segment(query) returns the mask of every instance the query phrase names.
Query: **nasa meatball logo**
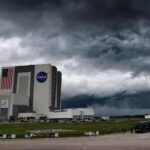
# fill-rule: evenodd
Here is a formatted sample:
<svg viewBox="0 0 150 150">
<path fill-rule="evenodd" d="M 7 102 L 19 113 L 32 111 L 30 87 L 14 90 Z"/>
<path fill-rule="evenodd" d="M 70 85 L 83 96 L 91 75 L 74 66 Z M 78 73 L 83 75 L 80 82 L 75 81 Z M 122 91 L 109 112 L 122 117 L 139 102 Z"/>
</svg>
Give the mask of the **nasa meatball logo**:
<svg viewBox="0 0 150 150">
<path fill-rule="evenodd" d="M 45 82 L 47 79 L 47 73 L 43 72 L 39 72 L 36 77 L 37 81 L 41 83 Z"/>
</svg>

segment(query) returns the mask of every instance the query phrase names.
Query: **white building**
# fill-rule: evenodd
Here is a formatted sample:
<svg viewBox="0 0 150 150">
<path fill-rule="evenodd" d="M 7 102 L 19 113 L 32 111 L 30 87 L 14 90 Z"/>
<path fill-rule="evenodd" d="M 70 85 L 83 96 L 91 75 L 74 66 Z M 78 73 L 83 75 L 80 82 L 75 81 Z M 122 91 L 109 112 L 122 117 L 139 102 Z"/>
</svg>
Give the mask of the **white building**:
<svg viewBox="0 0 150 150">
<path fill-rule="evenodd" d="M 1 68 L 0 92 L 0 117 L 6 117 L 13 116 L 17 117 L 18 113 L 31 112 L 36 112 L 37 114 L 48 115 L 50 110 L 52 111 L 56 109 L 60 109 L 61 107 L 61 72 L 56 70 L 58 69 L 54 66 L 49 65 L 51 64 L 44 64 L 40 65 L 33 65 L 23 66 L 5 67 Z"/>
<path fill-rule="evenodd" d="M 79 120 L 92 119 L 94 116 L 94 110 L 91 108 L 75 108 L 73 109 L 69 108 L 71 109 L 56 110 L 58 111 L 49 112 L 48 117 L 49 120 Z"/>
<path fill-rule="evenodd" d="M 150 119 L 150 115 L 145 115 L 144 118 L 146 119 Z"/>
</svg>

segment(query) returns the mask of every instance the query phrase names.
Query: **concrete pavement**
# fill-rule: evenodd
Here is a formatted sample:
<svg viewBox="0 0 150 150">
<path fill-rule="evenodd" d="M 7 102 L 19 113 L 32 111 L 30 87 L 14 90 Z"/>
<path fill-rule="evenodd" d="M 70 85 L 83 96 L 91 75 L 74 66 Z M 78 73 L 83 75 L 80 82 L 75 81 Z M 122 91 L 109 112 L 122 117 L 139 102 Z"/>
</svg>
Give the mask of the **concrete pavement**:
<svg viewBox="0 0 150 150">
<path fill-rule="evenodd" d="M 11 139 L 5 140 L 0 140 L 0 150 L 150 150 L 150 133 L 138 134 L 132 133 L 134 134 L 128 133 L 119 134 L 116 134 L 99 136 L 87 137 L 78 137 L 66 138 L 62 138 L 38 139 L 21 139 L 9 140 Z"/>
</svg>

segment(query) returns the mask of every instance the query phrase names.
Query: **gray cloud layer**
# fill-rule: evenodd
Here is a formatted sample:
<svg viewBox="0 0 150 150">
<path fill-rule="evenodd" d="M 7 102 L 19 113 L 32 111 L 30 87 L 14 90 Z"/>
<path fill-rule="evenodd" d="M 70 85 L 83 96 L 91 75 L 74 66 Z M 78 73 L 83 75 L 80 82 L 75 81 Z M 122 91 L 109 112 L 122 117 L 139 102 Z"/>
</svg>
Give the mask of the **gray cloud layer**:
<svg viewBox="0 0 150 150">
<path fill-rule="evenodd" d="M 4 1 L 0 0 L 0 65 L 14 65 L 38 63 L 50 63 L 56 65 L 63 73 L 63 97 L 70 97 L 81 94 L 94 94 L 99 97 L 110 96 L 120 92 L 125 91 L 128 93 L 136 93 L 142 91 L 150 91 L 150 80 L 149 76 L 150 60 L 150 22 L 149 18 L 150 14 L 150 0 L 144 0 L 78 0 L 74 1 L 60 0 L 24 0 Z"/>
</svg>

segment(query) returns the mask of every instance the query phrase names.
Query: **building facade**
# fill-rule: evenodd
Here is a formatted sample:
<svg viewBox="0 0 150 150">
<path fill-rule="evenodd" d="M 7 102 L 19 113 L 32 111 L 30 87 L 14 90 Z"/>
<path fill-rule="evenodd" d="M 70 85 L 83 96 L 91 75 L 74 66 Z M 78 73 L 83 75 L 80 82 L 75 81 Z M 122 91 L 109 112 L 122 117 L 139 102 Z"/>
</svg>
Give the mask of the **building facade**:
<svg viewBox="0 0 150 150">
<path fill-rule="evenodd" d="M 93 108 L 68 108 L 70 109 L 65 109 L 57 110 L 49 112 L 48 119 L 51 120 L 57 121 L 62 120 L 75 120 L 73 121 L 78 120 L 89 120 L 93 119 L 94 115 L 94 111 Z"/>
<path fill-rule="evenodd" d="M 61 107 L 61 89 L 62 75 L 60 71 L 59 70 L 58 72 L 56 67 L 49 64 L 42 64 L 40 65 L 16 66 L 12 67 L 5 67 L 1 68 L 1 72 L 0 91 L 0 116 L 7 116 L 5 117 L 13 116 L 17 116 L 19 112 L 20 113 L 29 112 L 35 112 L 38 114 L 42 114 L 47 116 L 49 111 L 62 108 Z"/>
</svg>

